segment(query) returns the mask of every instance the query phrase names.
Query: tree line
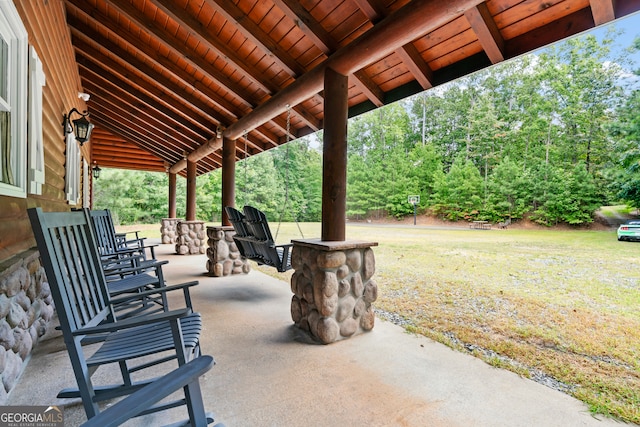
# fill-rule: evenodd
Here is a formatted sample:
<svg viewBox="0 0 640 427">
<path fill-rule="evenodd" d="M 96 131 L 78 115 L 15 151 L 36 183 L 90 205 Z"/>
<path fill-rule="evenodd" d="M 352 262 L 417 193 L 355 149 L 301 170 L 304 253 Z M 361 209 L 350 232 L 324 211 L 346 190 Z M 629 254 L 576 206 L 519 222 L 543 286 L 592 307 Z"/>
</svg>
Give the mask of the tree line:
<svg viewBox="0 0 640 427">
<path fill-rule="evenodd" d="M 353 219 L 413 215 L 413 206 L 406 201 L 409 195 L 420 195 L 419 210 L 450 220 L 483 220 L 496 221 L 526 217 L 541 224 L 584 224 L 592 221 L 594 210 L 605 204 L 622 203 L 640 207 L 640 94 L 630 69 L 627 51 L 613 49 L 618 32 L 612 28 L 600 42 L 592 34 L 570 39 L 540 53 L 521 57 L 407 99 L 349 119 L 348 135 L 347 216 Z M 251 204 L 263 210 L 272 221 L 319 221 L 321 213 L 322 133 L 314 137 L 306 137 L 238 162 L 236 172 L 236 206 Z M 96 181 L 95 207 L 112 209 L 122 223 L 159 221 L 166 213 L 168 179 L 165 175 L 106 169 L 100 180 Z M 216 221 L 221 217 L 221 172 L 215 171 L 197 178 L 197 215 L 201 220 Z M 185 179 L 178 179 L 178 194 L 184 196 Z M 178 216 L 184 216 L 184 199 L 178 199 Z M 629 49 L 640 49 L 639 38 Z"/>
</svg>

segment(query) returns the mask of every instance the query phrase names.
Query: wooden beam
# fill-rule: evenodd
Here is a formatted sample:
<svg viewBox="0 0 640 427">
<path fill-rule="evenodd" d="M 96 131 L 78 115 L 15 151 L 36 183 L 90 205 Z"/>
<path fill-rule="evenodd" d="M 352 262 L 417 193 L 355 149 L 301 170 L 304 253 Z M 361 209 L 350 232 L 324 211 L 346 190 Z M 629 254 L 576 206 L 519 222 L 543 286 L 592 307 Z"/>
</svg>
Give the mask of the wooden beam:
<svg viewBox="0 0 640 427">
<path fill-rule="evenodd" d="M 316 46 L 327 56 L 333 51 L 337 50 L 339 46 L 335 40 L 324 28 L 302 5 L 298 0 L 273 0 L 274 4 L 299 27 L 302 32 L 313 41 Z"/>
<path fill-rule="evenodd" d="M 325 101 L 324 107 L 326 124 L 323 136 L 323 165 L 322 194 L 322 214 L 321 241 L 344 241 L 346 230 L 346 194 L 347 162 L 347 132 L 348 110 L 348 77 L 337 72 L 330 68 L 326 68 L 324 81 Z"/>
<path fill-rule="evenodd" d="M 394 52 L 397 54 L 413 76 L 423 89 L 428 89 L 433 87 L 433 72 L 427 63 L 422 58 L 420 54 L 413 44 L 409 43 L 398 49 Z"/>
<path fill-rule="evenodd" d="M 327 57 L 333 52 L 339 48 L 338 42 L 324 28 L 298 1 L 292 0 L 274 0 L 274 2 L 301 30 L 306 36 L 313 40 L 316 45 Z M 369 77 L 362 69 L 353 74 L 353 82 L 363 93 L 372 102 L 379 107 L 384 105 L 384 93 Z M 320 129 L 316 126 L 307 122 L 306 123 L 316 130 Z M 368 5 L 366 0 L 362 1 Z"/>
<path fill-rule="evenodd" d="M 222 225 L 227 226 L 232 225 L 224 208 L 226 206 L 235 207 L 235 171 L 236 163 L 235 159 L 236 147 L 236 141 L 234 140 L 225 139 L 223 142 L 222 157 Z"/>
<path fill-rule="evenodd" d="M 196 180 L 197 162 L 187 161 L 187 174 L 186 197 L 186 212 L 185 219 L 188 221 L 195 221 L 196 217 Z"/>
<path fill-rule="evenodd" d="M 286 111 L 287 105 L 296 105 L 321 91 L 323 87 L 324 69 L 330 67 L 341 74 L 347 75 L 383 58 L 398 48 L 445 24 L 481 2 L 481 0 L 468 0 L 453 2 L 440 2 L 424 0 L 415 0 L 387 17 L 349 45 L 336 51 L 327 61 L 299 78 L 293 83 L 273 96 L 273 97 L 233 124 L 225 132 L 224 137 L 235 139 L 241 135 L 244 129 L 252 129 L 268 121 L 273 117 Z M 425 21 L 425 15 L 431 19 Z"/>
<path fill-rule="evenodd" d="M 354 0 L 363 14 L 364 14 L 370 22 L 376 23 L 385 16 L 384 11 L 380 4 L 376 1 L 372 0 Z"/>
<path fill-rule="evenodd" d="M 595 24 L 596 26 L 604 24 L 609 22 L 615 19 L 615 14 L 614 9 L 613 0 L 590 0 L 590 5 Z"/>
<path fill-rule="evenodd" d="M 384 105 L 384 93 L 368 76 L 363 70 L 358 70 L 352 74 L 354 78 L 353 81 L 360 89 L 363 93 L 376 107 L 380 107 Z"/>
<path fill-rule="evenodd" d="M 493 64 L 504 61 L 504 41 L 496 24 L 485 2 L 465 11 L 465 16 L 470 24 L 485 52 Z"/>
<path fill-rule="evenodd" d="M 168 185 L 169 185 L 168 192 L 168 218 L 176 218 L 177 214 L 176 203 L 177 176 L 177 175 L 173 173 L 169 173 L 168 176 L 169 180 Z"/>
</svg>

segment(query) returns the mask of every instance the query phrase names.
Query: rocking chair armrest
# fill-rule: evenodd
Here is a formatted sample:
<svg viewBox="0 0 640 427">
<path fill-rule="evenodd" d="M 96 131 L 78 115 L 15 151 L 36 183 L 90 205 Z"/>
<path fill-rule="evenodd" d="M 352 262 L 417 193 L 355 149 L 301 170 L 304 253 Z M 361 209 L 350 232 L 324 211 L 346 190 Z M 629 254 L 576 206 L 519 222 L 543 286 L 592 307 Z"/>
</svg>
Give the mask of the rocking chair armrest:
<svg viewBox="0 0 640 427">
<path fill-rule="evenodd" d="M 142 297 L 161 293 L 165 293 L 178 290 L 182 290 L 186 293 L 185 297 L 189 298 L 189 293 L 188 289 L 193 286 L 200 284 L 198 281 L 193 281 L 191 282 L 187 282 L 175 285 L 163 286 L 143 291 L 130 294 L 126 294 L 115 298 L 111 298 L 110 301 L 112 305 L 116 305 L 132 300 L 140 299 Z M 190 298 L 187 302 L 187 306 L 190 307 Z"/>
<path fill-rule="evenodd" d="M 134 266 L 120 267 L 117 266 L 118 263 L 122 262 L 126 263 L 130 263 L 135 258 L 129 258 L 121 260 L 103 261 L 103 269 L 106 276 L 117 274 L 127 274 L 143 272 L 153 268 L 156 269 L 160 268 L 162 265 L 169 264 L 167 260 L 149 262 L 145 262 L 144 265 Z M 116 264 L 116 267 L 112 265 Z"/>
<path fill-rule="evenodd" d="M 102 324 L 92 327 L 82 328 L 72 332 L 73 334 L 79 336 L 84 335 L 103 334 L 109 332 L 114 332 L 122 329 L 126 329 L 145 325 L 178 319 L 186 316 L 192 313 L 192 309 L 187 308 L 180 309 L 146 315 L 136 316 L 120 321 Z"/>
<path fill-rule="evenodd" d="M 81 426 L 90 427 L 117 426 L 138 415 L 156 403 L 178 390 L 198 381 L 201 376 L 212 368 L 215 363 L 213 357 L 206 355 L 198 357 L 163 376 L 120 401 L 116 403 L 111 407 L 91 418 Z"/>
</svg>

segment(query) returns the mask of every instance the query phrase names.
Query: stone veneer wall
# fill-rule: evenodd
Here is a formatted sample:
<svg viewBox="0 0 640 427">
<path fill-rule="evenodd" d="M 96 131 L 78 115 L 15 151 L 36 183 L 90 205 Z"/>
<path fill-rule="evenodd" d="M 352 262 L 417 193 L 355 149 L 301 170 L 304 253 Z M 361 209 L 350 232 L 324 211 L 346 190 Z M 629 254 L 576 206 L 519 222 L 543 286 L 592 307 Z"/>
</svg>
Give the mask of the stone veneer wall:
<svg viewBox="0 0 640 427">
<path fill-rule="evenodd" d="M 202 221 L 179 221 L 177 225 L 177 237 L 175 247 L 177 255 L 186 255 L 205 254 L 206 250 L 206 236 L 205 223 Z"/>
<path fill-rule="evenodd" d="M 165 218 L 161 220 L 161 226 L 160 230 L 161 234 L 161 240 L 162 244 L 175 244 L 177 240 L 177 225 L 180 220 L 176 218 Z"/>
<path fill-rule="evenodd" d="M 370 247 L 378 243 L 356 242 L 324 242 L 305 240 L 293 240 L 292 266 L 295 271 L 291 279 L 291 289 L 294 294 L 291 303 L 291 313 L 294 323 L 302 329 L 309 332 L 314 339 L 326 344 L 347 338 L 362 332 L 371 330 L 374 326 L 375 316 L 372 304 L 377 298 L 377 286 L 372 277 L 375 271 L 375 260 L 373 251 Z"/>
<path fill-rule="evenodd" d="M 32 250 L 0 264 L 0 374 L 2 381 L 0 388 L 0 405 L 6 404 L 7 394 L 11 391 L 23 369 L 23 363 L 28 356 L 40 337 L 44 335 L 47 330 L 47 326 L 54 315 L 54 306 L 50 290 L 44 270 L 40 263 L 38 251 Z"/>
<path fill-rule="evenodd" d="M 242 257 L 233 238 L 235 234 L 234 228 L 230 226 L 209 226 L 207 230 L 208 243 L 207 254 L 208 259 L 207 264 L 207 270 L 210 276 L 221 277 L 236 274 L 247 274 L 250 270 L 250 265 L 247 259 Z"/>
</svg>

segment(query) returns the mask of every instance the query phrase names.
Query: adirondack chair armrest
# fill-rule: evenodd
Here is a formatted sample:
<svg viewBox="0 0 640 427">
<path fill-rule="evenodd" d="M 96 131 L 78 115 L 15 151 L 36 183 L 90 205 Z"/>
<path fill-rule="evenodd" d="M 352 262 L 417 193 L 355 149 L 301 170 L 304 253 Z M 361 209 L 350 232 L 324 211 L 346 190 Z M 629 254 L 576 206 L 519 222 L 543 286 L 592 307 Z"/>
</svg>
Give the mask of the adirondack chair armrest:
<svg viewBox="0 0 640 427">
<path fill-rule="evenodd" d="M 186 316 L 192 313 L 192 310 L 188 308 L 174 310 L 146 315 L 142 315 L 128 318 L 120 321 L 102 324 L 96 326 L 77 329 L 71 333 L 78 336 L 85 335 L 102 334 L 145 325 L 167 321 L 175 320 Z"/>
<path fill-rule="evenodd" d="M 116 305 L 130 301 L 140 299 L 141 297 L 180 290 L 183 290 L 185 297 L 185 303 L 188 309 L 192 307 L 189 289 L 191 287 L 199 284 L 198 280 L 174 285 L 164 286 L 143 291 L 130 294 L 124 294 L 116 298 L 111 298 L 111 304 Z"/>
<path fill-rule="evenodd" d="M 198 357 L 163 376 L 93 417 L 81 426 L 86 427 L 94 427 L 117 426 L 140 414 L 156 403 L 182 388 L 197 382 L 201 376 L 210 370 L 215 363 L 213 357 L 205 355 Z M 202 414 L 202 401 L 192 402 L 198 409 L 194 416 L 210 416 L 210 414 Z M 198 395 L 190 397 L 202 400 L 198 389 Z"/>
</svg>

